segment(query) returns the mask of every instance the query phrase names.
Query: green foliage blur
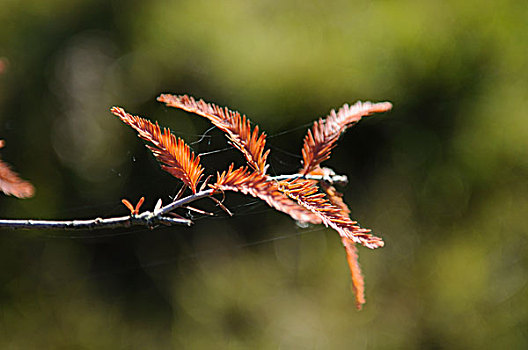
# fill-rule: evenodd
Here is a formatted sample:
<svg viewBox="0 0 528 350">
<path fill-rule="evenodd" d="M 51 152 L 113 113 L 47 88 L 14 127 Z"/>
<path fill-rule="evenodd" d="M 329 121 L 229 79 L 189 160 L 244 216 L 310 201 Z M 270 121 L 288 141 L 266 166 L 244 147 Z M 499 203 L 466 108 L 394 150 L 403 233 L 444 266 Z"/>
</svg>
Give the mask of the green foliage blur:
<svg viewBox="0 0 528 350">
<path fill-rule="evenodd" d="M 226 148 L 225 136 L 213 129 L 204 119 L 159 105 L 154 99 L 162 92 L 187 93 L 245 113 L 269 135 L 272 173 L 293 173 L 299 168 L 303 134 L 311 121 L 346 103 L 358 100 L 392 101 L 393 111 L 363 120 L 343 136 L 327 165 L 350 178 L 350 185 L 341 189 L 352 209 L 352 217 L 384 238 L 386 247 L 373 251 L 361 247 L 360 259 L 365 277 L 367 304 L 362 312 L 356 312 L 344 250 L 336 233 L 321 227 L 301 228 L 285 216 L 252 199 L 229 193 L 226 203 L 236 216 L 204 217 L 194 212 L 194 227 L 75 232 L 2 230 L 0 237 L 0 348 L 5 349 L 244 349 L 248 348 L 319 349 L 524 349 L 528 347 L 528 35 L 528 3 L 524 1 L 244 1 L 134 1 L 60 0 L 34 1 L 0 0 L 0 138 L 7 141 L 1 156 L 38 189 L 33 200 L 0 197 L 0 217 L 72 219 L 126 214 L 120 198 L 136 201 L 146 195 L 145 208 L 151 209 L 159 197 L 167 203 L 180 184 L 161 170 L 135 133 L 108 112 L 113 104 L 160 122 L 188 141 L 198 154 Z M 201 157 L 209 174 L 243 162 L 237 151 L 227 150 Z M 215 205 L 204 200 L 195 206 L 217 212 Z"/>
</svg>

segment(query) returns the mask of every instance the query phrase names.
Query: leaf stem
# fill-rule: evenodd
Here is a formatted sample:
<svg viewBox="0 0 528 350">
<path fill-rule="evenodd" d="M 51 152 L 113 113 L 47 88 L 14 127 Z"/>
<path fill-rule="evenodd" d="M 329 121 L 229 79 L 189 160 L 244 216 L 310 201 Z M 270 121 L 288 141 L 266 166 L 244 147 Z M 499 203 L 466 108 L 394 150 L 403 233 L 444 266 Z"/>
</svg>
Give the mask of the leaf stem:
<svg viewBox="0 0 528 350">
<path fill-rule="evenodd" d="M 299 174 L 293 174 L 289 175 L 282 175 L 270 177 L 270 179 L 279 181 L 284 180 L 289 180 L 303 178 L 301 179 L 316 180 L 322 180 L 332 185 L 335 184 L 341 185 L 343 186 L 348 184 L 348 179 L 346 175 L 315 175 L 305 174 L 307 175 Z"/>
</svg>

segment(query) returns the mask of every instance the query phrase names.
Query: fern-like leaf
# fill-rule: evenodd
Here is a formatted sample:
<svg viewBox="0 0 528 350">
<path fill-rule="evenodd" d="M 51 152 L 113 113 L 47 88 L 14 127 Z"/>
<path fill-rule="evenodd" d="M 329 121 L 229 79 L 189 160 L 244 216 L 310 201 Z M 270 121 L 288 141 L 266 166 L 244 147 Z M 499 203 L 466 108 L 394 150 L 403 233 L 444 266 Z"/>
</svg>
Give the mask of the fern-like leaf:
<svg viewBox="0 0 528 350">
<path fill-rule="evenodd" d="M 17 173 L 12 170 L 8 164 L 0 160 L 0 191 L 7 195 L 12 195 L 19 198 L 28 198 L 33 196 L 35 191 L 33 185 L 27 181 L 20 178 Z M 5 142 L 2 140 L 0 140 L 0 148 L 3 148 Z"/>
<path fill-rule="evenodd" d="M 161 130 L 158 124 L 154 124 L 143 118 L 129 114 L 119 107 L 112 107 L 111 112 L 122 120 L 126 124 L 130 126 L 137 131 L 139 136 L 145 140 L 150 142 L 154 145 L 147 145 L 159 162 L 162 163 L 161 168 L 181 180 L 196 194 L 196 187 L 203 175 L 203 169 L 200 163 L 200 157 L 191 152 L 190 147 L 181 139 L 174 136 L 168 128 Z"/>
<path fill-rule="evenodd" d="M 217 182 L 209 186 L 215 190 L 240 192 L 263 200 L 272 207 L 289 215 L 295 220 L 309 223 L 318 224 L 322 222 L 320 218 L 288 198 L 279 191 L 277 182 L 273 181 L 268 181 L 265 175 L 257 172 L 249 172 L 247 166 L 235 169 L 232 163 L 228 170 L 217 174 Z"/>
<path fill-rule="evenodd" d="M 355 242 L 372 249 L 381 247 L 385 244 L 382 239 L 371 234 L 369 229 L 365 229 L 358 226 L 356 221 L 352 221 L 349 217 L 341 214 L 339 209 L 326 198 L 324 193 L 318 192 L 318 188 L 312 181 L 299 179 L 288 182 L 284 181 L 280 184 L 278 189 L 292 199 L 302 206 L 318 216 L 326 226 L 329 226 L 338 232 L 340 236 L 348 238 Z"/>
<path fill-rule="evenodd" d="M 344 246 L 346 251 L 347 259 L 351 275 L 352 283 L 356 300 L 356 305 L 357 309 L 361 309 L 362 305 L 365 304 L 364 285 L 364 281 L 363 277 L 359 263 L 358 258 L 357 248 L 352 240 L 346 237 L 341 237 Z"/>
<path fill-rule="evenodd" d="M 350 210 L 346 203 L 342 200 L 343 194 L 338 192 L 336 188 L 332 185 L 325 181 L 320 181 L 319 184 L 321 189 L 327 196 L 329 201 L 335 206 L 340 209 L 341 214 L 347 216 L 350 214 Z M 331 169 L 325 168 L 318 168 L 323 171 L 331 171 Z"/>
<path fill-rule="evenodd" d="M 305 137 L 302 152 L 303 159 L 302 164 L 303 165 L 302 174 L 308 174 L 319 166 L 320 163 L 326 160 L 330 157 L 331 150 L 334 148 L 339 137 L 347 128 L 355 124 L 363 117 L 375 113 L 389 111 L 393 105 L 389 102 L 376 103 L 364 102 L 359 101 L 350 107 L 347 103 L 336 112 L 332 110 L 327 118 L 316 121 Z"/>
<path fill-rule="evenodd" d="M 250 121 L 245 115 L 241 116 L 239 112 L 229 110 L 201 100 L 197 101 L 192 97 L 185 95 L 179 95 L 163 94 L 158 97 L 158 101 L 166 104 L 167 106 L 182 109 L 188 112 L 194 113 L 210 120 L 214 125 L 227 134 L 227 136 L 233 145 L 243 153 L 250 167 L 259 172 L 265 174 L 268 166 L 266 162 L 269 150 L 265 151 L 265 147 L 266 137 L 264 133 L 259 133 L 259 129 L 256 125 L 252 131 Z"/>
<path fill-rule="evenodd" d="M 341 237 L 344 246 L 351 275 L 352 283 L 356 300 L 356 306 L 359 310 L 365 302 L 364 289 L 364 281 L 358 259 L 358 251 L 354 241 L 346 237 Z M 343 195 L 337 191 L 335 187 L 322 180 L 320 186 L 321 190 L 327 195 L 328 199 L 334 206 L 338 208 L 341 215 L 349 217 L 350 212 L 349 208 L 342 198 Z M 333 172 L 331 169 L 325 168 L 319 168 L 323 172 Z"/>
</svg>

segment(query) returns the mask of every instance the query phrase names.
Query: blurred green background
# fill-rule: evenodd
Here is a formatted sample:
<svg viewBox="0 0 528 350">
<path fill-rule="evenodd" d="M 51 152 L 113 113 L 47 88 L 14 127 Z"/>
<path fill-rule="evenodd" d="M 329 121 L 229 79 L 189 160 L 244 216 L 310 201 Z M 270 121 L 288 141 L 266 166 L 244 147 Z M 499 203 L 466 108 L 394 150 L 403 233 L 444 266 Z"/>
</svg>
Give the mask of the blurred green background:
<svg viewBox="0 0 528 350">
<path fill-rule="evenodd" d="M 351 180 L 342 190 L 355 218 L 385 239 L 386 247 L 373 251 L 360 248 L 360 260 L 365 275 L 367 303 L 363 311 L 356 312 L 344 250 L 336 233 L 320 227 L 299 228 L 287 217 L 252 199 L 230 193 L 226 203 L 235 213 L 234 218 L 194 216 L 194 227 L 75 232 L 2 230 L 0 237 L 0 349 L 157 349 L 178 348 L 457 349 L 480 348 L 523 349 L 528 347 L 528 181 L 528 3 L 524 1 L 256 1 L 36 1 L 0 0 L 0 56 L 4 72 L 0 77 L 0 138 L 7 140 L 1 156 L 37 187 L 37 196 L 28 200 L 0 197 L 0 216 L 7 218 L 84 218 L 126 214 L 119 199 L 146 196 L 145 208 L 152 208 L 159 197 L 168 202 L 180 184 L 160 169 L 139 138 L 108 112 L 115 104 L 168 126 L 200 153 L 226 148 L 225 137 L 215 129 L 200 137 L 211 126 L 199 117 L 164 107 L 154 100 L 161 92 L 186 93 L 245 113 L 269 135 L 272 175 L 297 171 L 303 135 L 310 122 L 347 102 L 390 100 L 394 111 L 366 119 L 343 136 L 327 164 Z M 243 163 L 237 151 L 227 150 L 202 157 L 207 173 L 225 169 L 230 162 Z M 195 206 L 217 211 L 207 200 Z"/>
</svg>

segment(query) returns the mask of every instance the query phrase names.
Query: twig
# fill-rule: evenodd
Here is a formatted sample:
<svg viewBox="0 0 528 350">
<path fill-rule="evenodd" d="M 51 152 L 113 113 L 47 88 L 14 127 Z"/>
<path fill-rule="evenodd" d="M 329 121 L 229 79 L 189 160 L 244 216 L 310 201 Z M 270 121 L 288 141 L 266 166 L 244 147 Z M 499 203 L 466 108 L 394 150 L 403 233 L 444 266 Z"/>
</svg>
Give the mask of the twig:
<svg viewBox="0 0 528 350">
<path fill-rule="evenodd" d="M 155 215 L 153 212 L 153 216 L 158 216 L 163 215 L 181 206 L 199 199 L 210 196 L 214 193 L 214 190 L 210 189 L 202 191 L 201 191 L 187 197 L 182 198 L 167 205 L 161 208 L 160 209 Z"/>
<path fill-rule="evenodd" d="M 63 221 L 49 220 L 0 220 L 0 227 L 16 229 L 63 229 L 67 230 L 86 229 L 112 228 L 136 226 L 147 226 L 151 227 L 157 224 L 173 225 L 177 224 L 190 226 L 193 221 L 181 218 L 174 218 L 163 216 L 152 216 L 152 213 L 148 211 L 136 216 L 127 216 L 108 218 L 98 218 L 86 220 L 67 220 Z"/>
<path fill-rule="evenodd" d="M 314 175 L 306 174 L 308 175 L 298 174 L 293 174 L 289 175 L 282 175 L 270 177 L 270 179 L 279 181 L 284 180 L 289 180 L 301 178 L 311 180 L 322 180 L 330 184 L 335 184 L 344 186 L 348 184 L 348 179 L 346 175 Z"/>
<path fill-rule="evenodd" d="M 27 229 L 57 229 L 74 230 L 81 229 L 112 228 L 138 226 L 145 226 L 152 227 L 157 224 L 174 225 L 192 225 L 193 221 L 183 218 L 176 218 L 164 216 L 164 215 L 177 208 L 194 201 L 212 195 L 214 191 L 212 189 L 193 194 L 165 206 L 154 212 L 146 211 L 139 214 L 119 217 L 105 218 L 99 218 L 84 220 L 66 220 L 62 221 L 52 220 L 41 220 L 25 219 L 21 220 L 5 219 L 0 219 L 0 228 Z"/>
<path fill-rule="evenodd" d="M 207 189 L 177 200 L 160 208 L 156 208 L 153 212 L 147 211 L 126 216 L 106 218 L 98 218 L 82 220 L 45 220 L 23 219 L 0 219 L 0 228 L 25 229 L 61 229 L 68 230 L 89 229 L 112 228 L 139 226 L 143 226 L 152 227 L 158 224 L 171 225 L 185 225 L 189 226 L 193 223 L 190 219 L 170 217 L 166 216 L 170 212 L 187 204 L 206 197 L 211 197 L 214 193 L 214 189 Z M 306 175 L 294 174 L 292 175 L 270 176 L 269 179 L 278 181 L 299 178 L 322 180 L 332 184 L 338 183 L 342 184 L 348 181 L 347 177 L 343 175 Z"/>
</svg>

